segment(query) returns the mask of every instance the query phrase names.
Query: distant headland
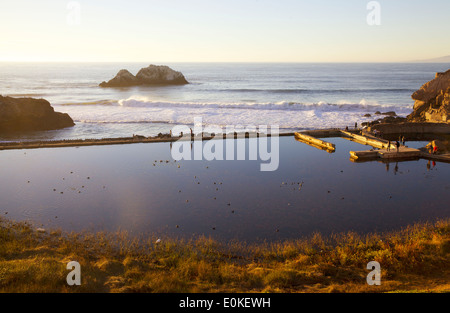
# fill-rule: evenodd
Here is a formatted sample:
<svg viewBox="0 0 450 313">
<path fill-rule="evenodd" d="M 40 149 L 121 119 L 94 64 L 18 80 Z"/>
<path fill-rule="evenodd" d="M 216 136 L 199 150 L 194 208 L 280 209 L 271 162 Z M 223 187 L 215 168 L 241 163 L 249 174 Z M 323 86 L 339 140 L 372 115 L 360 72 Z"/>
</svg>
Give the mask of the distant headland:
<svg viewBox="0 0 450 313">
<path fill-rule="evenodd" d="M 444 56 L 435 58 L 419 60 L 415 60 L 411 62 L 415 63 L 450 63 L 450 55 L 446 56 Z"/>
</svg>

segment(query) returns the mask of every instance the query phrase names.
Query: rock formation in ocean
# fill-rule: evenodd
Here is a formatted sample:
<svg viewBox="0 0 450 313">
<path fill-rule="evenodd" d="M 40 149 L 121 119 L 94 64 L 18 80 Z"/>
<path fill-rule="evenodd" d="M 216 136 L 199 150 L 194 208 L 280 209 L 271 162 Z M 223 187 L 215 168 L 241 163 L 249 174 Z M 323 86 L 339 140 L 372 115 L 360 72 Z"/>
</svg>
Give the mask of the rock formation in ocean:
<svg viewBox="0 0 450 313">
<path fill-rule="evenodd" d="M 118 72 L 118 73 L 114 78 L 107 82 L 103 82 L 99 85 L 102 87 L 126 87 L 144 85 L 180 85 L 189 84 L 182 73 L 175 71 L 167 66 L 150 65 L 150 66 L 141 69 L 136 76 L 132 74 L 127 70 L 124 69 Z"/>
<path fill-rule="evenodd" d="M 75 125 L 71 117 L 65 113 L 55 112 L 54 109 L 49 102 L 43 99 L 23 98 L 4 97 L 0 95 L 0 132 L 15 131 L 27 131 L 52 130 L 70 127 Z"/>
<path fill-rule="evenodd" d="M 441 123 L 443 122 L 450 123 L 450 70 L 443 73 L 437 73 L 435 79 L 423 85 L 420 89 L 413 93 L 412 97 L 415 101 L 413 112 L 407 117 L 409 122 L 434 122 Z"/>
<path fill-rule="evenodd" d="M 99 85 L 102 87 L 126 87 L 139 85 L 138 79 L 126 69 L 121 69 L 114 78 L 107 82 L 103 82 Z"/>
</svg>

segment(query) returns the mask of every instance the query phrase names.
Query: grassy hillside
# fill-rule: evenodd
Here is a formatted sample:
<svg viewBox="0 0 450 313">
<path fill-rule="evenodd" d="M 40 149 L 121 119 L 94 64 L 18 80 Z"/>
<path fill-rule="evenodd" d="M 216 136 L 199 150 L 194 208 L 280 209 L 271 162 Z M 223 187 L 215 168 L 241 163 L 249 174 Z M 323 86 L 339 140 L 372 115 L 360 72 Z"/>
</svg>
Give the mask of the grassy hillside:
<svg viewBox="0 0 450 313">
<path fill-rule="evenodd" d="M 37 230 L 26 223 L 16 223 L 0 218 L 0 292 L 20 293 L 27 292 L 51 293 L 84 292 L 143 292 L 147 293 L 192 292 L 200 293 L 227 292 L 281 292 L 285 293 L 316 292 L 450 292 L 450 220 L 442 220 L 432 224 L 417 224 L 392 233 L 361 236 L 351 233 L 332 236 L 325 238 L 319 234 L 293 241 L 252 245 L 239 242 L 221 243 L 205 237 L 188 240 L 164 238 L 158 243 L 155 236 L 132 238 L 125 232 L 107 233 L 71 233 Z M 369 261 L 378 261 L 381 265 L 381 286 L 368 286 L 365 280 L 369 272 L 366 268 Z M 67 286 L 66 277 L 70 271 L 65 268 L 70 261 L 78 261 L 81 266 L 81 286 Z"/>
</svg>

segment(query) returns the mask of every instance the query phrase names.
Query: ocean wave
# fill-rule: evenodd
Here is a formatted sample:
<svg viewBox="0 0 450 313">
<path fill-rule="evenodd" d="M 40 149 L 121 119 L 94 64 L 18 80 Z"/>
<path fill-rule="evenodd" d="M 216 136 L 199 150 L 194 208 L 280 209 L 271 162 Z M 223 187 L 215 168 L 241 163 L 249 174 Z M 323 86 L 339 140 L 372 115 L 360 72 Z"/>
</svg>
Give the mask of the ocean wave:
<svg viewBox="0 0 450 313">
<path fill-rule="evenodd" d="M 415 91 L 411 89 L 399 88 L 393 88 L 355 89 L 294 89 L 268 89 L 246 88 L 239 88 L 235 89 L 232 88 L 228 89 L 223 89 L 217 90 L 221 92 L 242 93 L 262 93 L 285 94 L 340 94 L 347 93 L 351 94 L 360 93 L 390 93 L 405 92 L 412 93 Z"/>
<path fill-rule="evenodd" d="M 138 108 L 177 109 L 181 108 L 196 109 L 225 109 L 248 110 L 281 110 L 294 111 L 319 110 L 324 112 L 341 111 L 359 111 L 369 113 L 379 111 L 399 111 L 410 110 L 411 104 L 381 104 L 377 101 L 362 99 L 358 102 L 352 101 L 341 100 L 334 103 L 330 103 L 326 101 L 321 101 L 308 103 L 287 101 L 269 102 L 246 101 L 238 102 L 217 102 L 169 101 L 157 101 L 142 97 L 131 97 L 127 99 L 122 99 L 118 101 L 114 100 L 104 100 L 76 103 L 63 103 L 58 105 L 63 106 L 110 106 L 132 108 Z"/>
<path fill-rule="evenodd" d="M 93 100 L 95 101 L 81 102 L 75 102 L 61 103 L 57 105 L 63 106 L 82 105 L 88 106 L 93 105 L 107 105 L 105 106 L 117 105 L 118 103 L 118 101 L 114 100 Z"/>
<path fill-rule="evenodd" d="M 173 124 L 175 123 L 172 121 L 156 120 L 155 121 L 151 120 L 121 120 L 113 120 L 115 119 L 107 120 L 99 120 L 94 118 L 92 119 L 75 119 L 74 122 L 89 124 Z"/>
<path fill-rule="evenodd" d="M 11 94 L 7 94 L 4 96 L 16 97 L 23 98 L 21 97 L 30 98 L 42 98 L 46 96 L 48 94 L 41 93 L 43 94 L 31 93 L 13 93 Z"/>
<path fill-rule="evenodd" d="M 378 116 L 373 114 L 378 111 L 383 112 L 394 111 L 400 116 L 405 116 L 411 113 L 411 105 L 407 104 L 403 105 L 381 104 L 376 101 L 368 99 L 362 99 L 354 103 L 345 99 L 329 103 L 325 101 L 320 101 L 316 103 L 303 103 L 283 101 L 279 102 L 254 103 L 242 102 L 216 102 L 156 101 L 147 97 L 134 96 L 118 101 L 105 100 L 79 104 L 67 104 L 55 109 L 69 114 L 76 123 L 92 126 L 96 124 L 100 127 L 116 127 L 112 124 L 122 125 L 126 127 L 148 129 L 158 125 L 166 125 L 170 128 L 171 124 L 182 125 L 191 125 L 196 117 L 202 117 L 204 123 L 223 126 L 230 125 L 277 125 L 281 128 L 322 128 L 346 126 L 349 121 L 361 123 L 372 120 Z M 368 112 L 372 117 L 365 117 Z"/>
<path fill-rule="evenodd" d="M 179 103 L 181 107 L 174 107 L 174 103 L 151 103 L 142 101 L 138 103 L 122 102 L 122 106 L 117 105 L 108 107 L 96 106 L 87 107 L 79 106 L 66 106 L 65 111 L 74 119 L 75 123 L 94 126 L 96 124 L 100 127 L 115 127 L 114 124 L 143 129 L 148 129 L 158 125 L 165 125 L 170 128 L 170 125 L 192 125 L 196 117 L 201 117 L 206 125 L 218 125 L 224 127 L 228 125 L 277 125 L 281 128 L 322 128 L 350 126 L 356 122 L 360 123 L 370 121 L 378 117 L 372 113 L 378 111 L 384 112 L 389 111 L 390 107 L 382 107 L 374 104 L 369 101 L 363 101 L 356 105 L 359 109 L 348 110 L 346 104 L 337 104 L 331 105 L 325 102 L 309 105 L 307 109 L 302 109 L 302 105 L 285 103 L 273 104 L 258 104 L 250 109 L 247 104 L 234 104 L 237 108 L 227 109 L 231 106 L 227 103 L 225 108 L 220 108 L 225 104 L 195 104 L 198 106 L 190 106 L 185 103 Z M 396 113 L 400 116 L 405 116 L 411 112 L 411 108 L 401 110 L 397 108 Z M 372 117 L 365 117 L 366 113 L 371 113 Z M 287 106 L 292 109 L 278 109 Z M 128 106 L 137 104 L 138 107 Z"/>
<path fill-rule="evenodd" d="M 117 101 L 118 105 L 125 107 L 167 108 L 199 108 L 203 109 L 207 108 L 224 109 L 262 110 L 281 110 L 300 111 L 309 110 L 332 111 L 355 111 L 374 112 L 382 110 L 387 111 L 392 111 L 409 108 L 409 105 L 405 105 L 381 104 L 375 101 L 370 101 L 363 99 L 357 103 L 353 103 L 349 101 L 340 101 L 337 103 L 329 103 L 324 101 L 320 101 L 316 103 L 307 103 L 283 101 L 277 102 L 268 102 L 264 103 L 260 102 L 169 102 L 155 101 L 145 98 L 134 97 Z"/>
</svg>

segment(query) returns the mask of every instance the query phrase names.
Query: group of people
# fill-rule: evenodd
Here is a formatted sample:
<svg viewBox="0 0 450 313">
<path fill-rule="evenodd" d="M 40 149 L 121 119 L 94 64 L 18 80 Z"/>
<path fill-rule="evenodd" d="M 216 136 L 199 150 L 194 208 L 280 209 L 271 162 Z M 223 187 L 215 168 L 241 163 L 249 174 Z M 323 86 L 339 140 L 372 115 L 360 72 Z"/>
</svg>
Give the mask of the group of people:
<svg viewBox="0 0 450 313">
<path fill-rule="evenodd" d="M 399 152 L 400 144 L 399 140 L 398 142 L 397 140 L 395 143 L 395 146 L 397 150 L 397 152 Z M 389 139 L 387 147 L 387 151 L 391 151 L 391 147 L 392 143 Z"/>
<path fill-rule="evenodd" d="M 432 154 L 437 154 L 438 150 L 438 146 L 436 145 L 430 145 L 429 148 L 429 153 Z"/>
<path fill-rule="evenodd" d="M 398 153 L 399 151 L 399 149 L 402 144 L 404 146 L 406 142 L 405 140 L 405 136 L 401 136 L 400 135 L 399 140 L 395 141 L 395 146 L 397 150 Z M 391 145 L 392 143 L 389 139 L 387 147 L 387 151 L 391 151 Z"/>
<path fill-rule="evenodd" d="M 399 152 L 400 144 L 399 140 L 398 142 L 397 140 L 395 143 L 395 146 L 397 150 L 397 152 Z M 392 144 L 390 140 L 389 139 L 387 147 L 387 151 L 391 151 L 391 146 Z"/>
</svg>

